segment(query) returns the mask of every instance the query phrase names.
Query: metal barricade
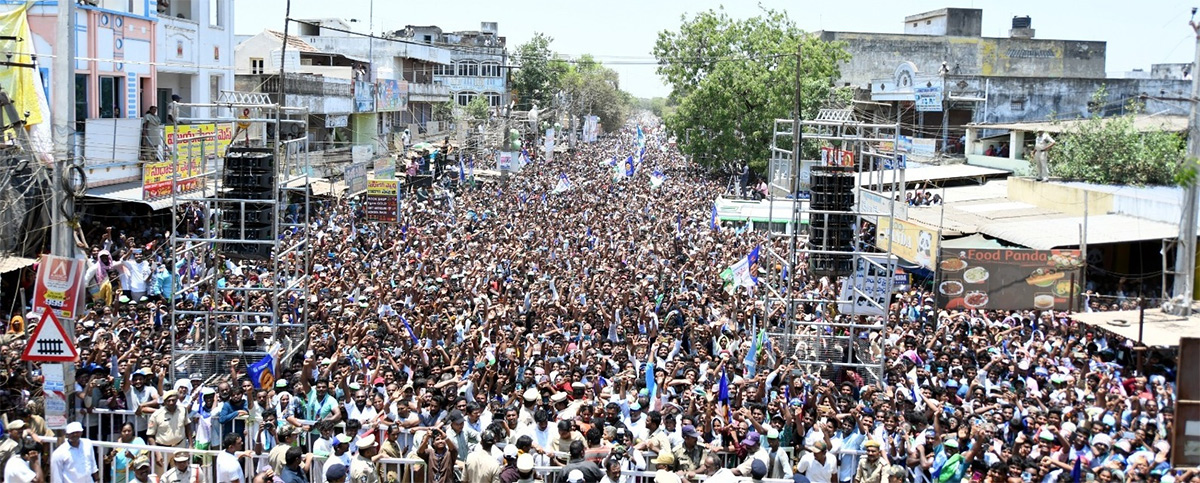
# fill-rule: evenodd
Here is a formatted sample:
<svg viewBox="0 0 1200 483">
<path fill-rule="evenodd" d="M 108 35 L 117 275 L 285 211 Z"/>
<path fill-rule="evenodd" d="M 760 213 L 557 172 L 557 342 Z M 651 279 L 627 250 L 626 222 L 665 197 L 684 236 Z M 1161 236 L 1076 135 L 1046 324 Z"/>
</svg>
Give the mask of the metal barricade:
<svg viewBox="0 0 1200 483">
<path fill-rule="evenodd" d="M 135 478 L 133 464 L 136 459 L 144 456 L 149 459 L 152 474 L 157 478 L 167 471 L 172 464 L 172 458 L 178 451 L 187 451 L 193 458 L 190 467 L 198 470 L 206 476 L 207 481 L 216 481 L 215 464 L 201 465 L 196 463 L 196 457 L 214 461 L 221 451 L 130 444 L 101 441 L 86 441 L 82 444 L 91 445 L 100 474 L 97 483 L 127 483 Z M 257 473 L 255 469 L 260 460 L 266 459 L 266 455 L 258 455 L 241 460 L 247 481 Z"/>
<path fill-rule="evenodd" d="M 95 441 L 111 441 L 116 440 L 120 433 L 121 426 L 127 422 L 132 422 L 137 411 L 127 409 L 123 410 L 99 408 L 96 408 L 91 411 L 92 414 L 84 418 L 85 420 L 93 416 L 97 418 L 97 424 L 86 426 L 84 436 L 89 439 Z"/>
</svg>

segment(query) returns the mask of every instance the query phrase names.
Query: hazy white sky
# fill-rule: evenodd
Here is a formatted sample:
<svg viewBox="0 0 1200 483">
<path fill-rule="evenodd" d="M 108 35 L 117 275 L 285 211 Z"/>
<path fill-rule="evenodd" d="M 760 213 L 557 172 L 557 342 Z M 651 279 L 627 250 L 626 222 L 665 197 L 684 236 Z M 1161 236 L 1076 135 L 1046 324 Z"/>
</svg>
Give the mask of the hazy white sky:
<svg viewBox="0 0 1200 483">
<path fill-rule="evenodd" d="M 510 51 L 539 31 L 552 37 L 554 51 L 574 55 L 590 53 L 620 72 L 622 88 L 639 97 L 662 96 L 670 92 L 655 73 L 651 51 L 659 31 L 678 28 L 681 15 L 723 6 L 734 17 L 756 16 L 759 2 L 744 0 L 608 0 L 600 1 L 470 0 L 424 1 L 374 0 L 374 31 L 397 30 L 407 25 L 436 25 L 446 30 L 477 30 L 481 21 L 498 21 L 500 34 L 507 37 Z M 1152 63 L 1192 61 L 1195 52 L 1192 31 L 1187 24 L 1192 6 L 1200 6 L 1200 0 L 1143 0 L 1136 2 L 1112 0 L 938 0 L 817 2 L 809 0 L 760 0 L 765 7 L 785 10 L 805 30 L 902 32 L 904 16 L 945 7 L 983 8 L 984 36 L 1006 36 L 1013 15 L 1030 15 L 1038 38 L 1107 41 L 1107 71 L 1111 73 L 1149 67 Z M 355 18 L 359 29 L 366 33 L 373 0 L 292 0 L 292 18 Z M 237 34 L 255 34 L 266 28 L 282 30 L 286 0 L 236 0 L 234 24 Z"/>
</svg>

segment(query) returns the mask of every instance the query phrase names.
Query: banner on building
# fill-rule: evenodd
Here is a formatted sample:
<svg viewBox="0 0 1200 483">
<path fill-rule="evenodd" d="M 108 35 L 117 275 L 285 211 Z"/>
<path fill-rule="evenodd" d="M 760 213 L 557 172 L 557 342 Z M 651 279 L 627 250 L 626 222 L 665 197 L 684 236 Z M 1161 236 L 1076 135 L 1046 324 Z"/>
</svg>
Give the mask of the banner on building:
<svg viewBox="0 0 1200 483">
<path fill-rule="evenodd" d="M 347 196 L 354 196 L 365 192 L 367 188 L 367 162 L 353 163 L 346 166 L 343 173 L 348 192 Z"/>
<path fill-rule="evenodd" d="M 367 113 L 375 111 L 375 84 L 363 81 L 356 81 L 352 83 L 354 103 L 354 113 Z"/>
<path fill-rule="evenodd" d="M 894 201 L 887 196 L 867 189 L 860 188 L 856 190 L 857 210 L 861 213 L 872 213 L 881 214 L 886 217 L 889 216 L 899 220 L 908 220 L 908 205 L 903 201 Z M 874 223 L 877 221 L 878 215 L 863 215 L 863 219 Z"/>
<path fill-rule="evenodd" d="M 376 157 L 373 162 L 374 178 L 377 179 L 395 179 L 396 166 L 395 159 L 389 156 Z"/>
<path fill-rule="evenodd" d="M 408 101 L 408 82 L 401 80 L 384 79 L 379 81 L 377 85 L 376 107 L 379 112 L 386 112 L 401 111 L 406 109 Z"/>
<path fill-rule="evenodd" d="M 915 110 L 927 112 L 941 112 L 943 109 L 943 90 L 941 85 L 935 85 L 931 87 L 917 87 L 914 89 L 915 99 Z"/>
<path fill-rule="evenodd" d="M 937 288 L 938 306 L 949 309 L 1050 310 L 1070 310 L 1073 299 L 1079 295 L 1082 283 L 1081 270 L 1085 262 L 1079 250 L 974 249 L 943 249 L 940 254 L 938 268 L 940 284 Z"/>
<path fill-rule="evenodd" d="M 349 115 L 344 115 L 326 114 L 325 117 L 325 128 L 336 128 L 341 127 L 343 128 L 348 126 Z"/>
<path fill-rule="evenodd" d="M 399 218 L 399 195 L 398 180 L 392 179 L 374 179 L 368 181 L 365 200 L 365 217 L 367 221 L 391 223 L 396 223 Z"/>
<path fill-rule="evenodd" d="M 172 195 L 172 181 L 175 180 L 175 193 L 179 195 L 199 191 L 204 188 L 202 178 L 209 160 L 223 157 L 232 140 L 233 124 L 166 125 L 164 131 L 167 160 L 143 163 L 143 199 L 149 201 L 166 198 Z"/>
<path fill-rule="evenodd" d="M 933 270 L 939 245 L 938 234 L 936 230 L 923 227 L 907 221 L 879 217 L 876 230 L 876 247 L 886 252 L 890 249 L 892 253 L 903 259 L 916 264 L 925 269 Z"/>
</svg>

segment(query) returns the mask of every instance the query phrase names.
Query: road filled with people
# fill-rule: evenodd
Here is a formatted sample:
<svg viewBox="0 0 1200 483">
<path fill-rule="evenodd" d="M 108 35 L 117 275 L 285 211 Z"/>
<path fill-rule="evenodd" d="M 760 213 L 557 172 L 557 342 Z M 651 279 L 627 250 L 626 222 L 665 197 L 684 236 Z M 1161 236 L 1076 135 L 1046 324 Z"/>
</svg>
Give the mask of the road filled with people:
<svg viewBox="0 0 1200 483">
<path fill-rule="evenodd" d="M 307 349 L 291 355 L 275 350 L 270 379 L 251 377 L 247 358 L 197 370 L 171 355 L 171 346 L 195 344 L 203 318 L 170 318 L 170 299 L 189 309 L 248 310 L 271 305 L 249 289 L 280 281 L 267 262 L 228 260 L 212 255 L 165 256 L 166 231 L 128 220 L 91 241 L 77 237 L 91 254 L 87 274 L 89 308 L 75 326 L 80 355 L 69 423 L 61 439 L 46 427 L 39 369 L 18 362 L 27 329 L 21 316 L 12 319 L 3 347 L 6 372 L 0 464 L 6 481 L 208 481 L 508 483 L 533 481 L 612 483 L 780 479 L 805 483 L 947 483 L 1184 482 L 1196 479 L 1195 469 L 1170 467 L 1176 355 L 1134 352 L 1132 341 L 1085 327 L 1063 312 L 937 309 L 932 292 L 918 286 L 894 294 L 885 322 L 869 335 L 884 358 L 877 375 L 807 362 L 788 352 L 786 339 L 802 320 L 848 321 L 833 304 L 805 303 L 790 311 L 763 303 L 763 288 L 735 286 L 720 274 L 756 248 L 786 252 L 787 238 L 718 223 L 713 200 L 724 190 L 720 182 L 687 161 L 648 122 L 530 163 L 507 179 L 483 183 L 471 161 L 446 171 L 466 178 L 404 197 L 398 223 L 367 223 L 361 198 L 314 200 L 309 209 L 310 297 L 281 304 L 279 318 L 308 322 Z M 764 256 L 750 270 L 759 279 L 833 301 L 840 282 L 811 275 L 803 258 L 792 273 Z M 249 325 L 228 336 L 268 349 L 281 341 Z M 183 207 L 181 234 L 202 237 L 204 209 Z M 214 274 L 222 297 L 188 283 Z"/>
</svg>

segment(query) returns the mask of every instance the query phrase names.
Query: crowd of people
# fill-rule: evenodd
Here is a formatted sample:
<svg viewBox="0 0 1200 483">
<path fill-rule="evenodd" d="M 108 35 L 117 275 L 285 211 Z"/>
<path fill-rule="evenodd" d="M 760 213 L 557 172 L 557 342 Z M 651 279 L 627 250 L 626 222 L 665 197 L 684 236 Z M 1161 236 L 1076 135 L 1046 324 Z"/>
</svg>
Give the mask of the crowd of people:
<svg viewBox="0 0 1200 483">
<path fill-rule="evenodd" d="M 312 281 L 310 298 L 281 302 L 279 318 L 308 322 L 307 350 L 286 355 L 276 334 L 248 326 L 230 336 L 274 354 L 273 381 L 249 377 L 249 359 L 235 359 L 215 370 L 186 372 L 169 351 L 173 344 L 196 344 L 201 318 L 180 318 L 172 329 L 169 300 L 189 309 L 236 310 L 271 307 L 253 288 L 287 281 L 266 262 L 227 259 L 201 250 L 177 257 L 163 249 L 166 232 L 131 223 L 77 238 L 93 259 L 86 275 L 90 305 L 75 326 L 80 354 L 70 423 L 60 441 L 46 427 L 38 369 L 23 370 L 24 319 L 14 318 L 2 346 L 7 374 L 0 462 L 6 481 L 116 481 L 299 481 L 526 483 L 536 479 L 575 483 L 622 483 L 649 478 L 659 483 L 777 479 L 816 483 L 1062 483 L 1073 482 L 1184 483 L 1196 479 L 1194 469 L 1170 467 L 1175 369 L 1173 354 L 1152 352 L 1137 362 L 1131 341 L 1085 328 L 1067 314 L 1029 310 L 939 310 L 931 292 L 918 287 L 894 295 L 886 322 L 864 337 L 884 362 L 878 372 L 815 364 L 784 342 L 800 321 L 846 322 L 834 304 L 806 303 L 791 311 L 764 303 L 760 292 L 730 286 L 719 274 L 757 247 L 785 249 L 785 239 L 717 224 L 711 203 L 724 187 L 690 164 L 647 124 L 645 150 L 631 127 L 547 160 L 540 156 L 503 184 L 467 179 L 432 196 L 405 198 L 397 224 L 367 223 L 361 199 L 315 200 L 308 210 Z M 751 271 L 793 292 L 833 300 L 840 282 L 812 275 L 803 261 L 790 273 L 764 257 Z M 189 205 L 178 233 L 198 236 L 208 212 Z M 841 335 L 840 329 L 802 326 L 820 337 Z M 206 274 L 218 283 L 218 298 L 201 282 Z M 163 447 L 155 460 L 142 447 Z"/>
</svg>

